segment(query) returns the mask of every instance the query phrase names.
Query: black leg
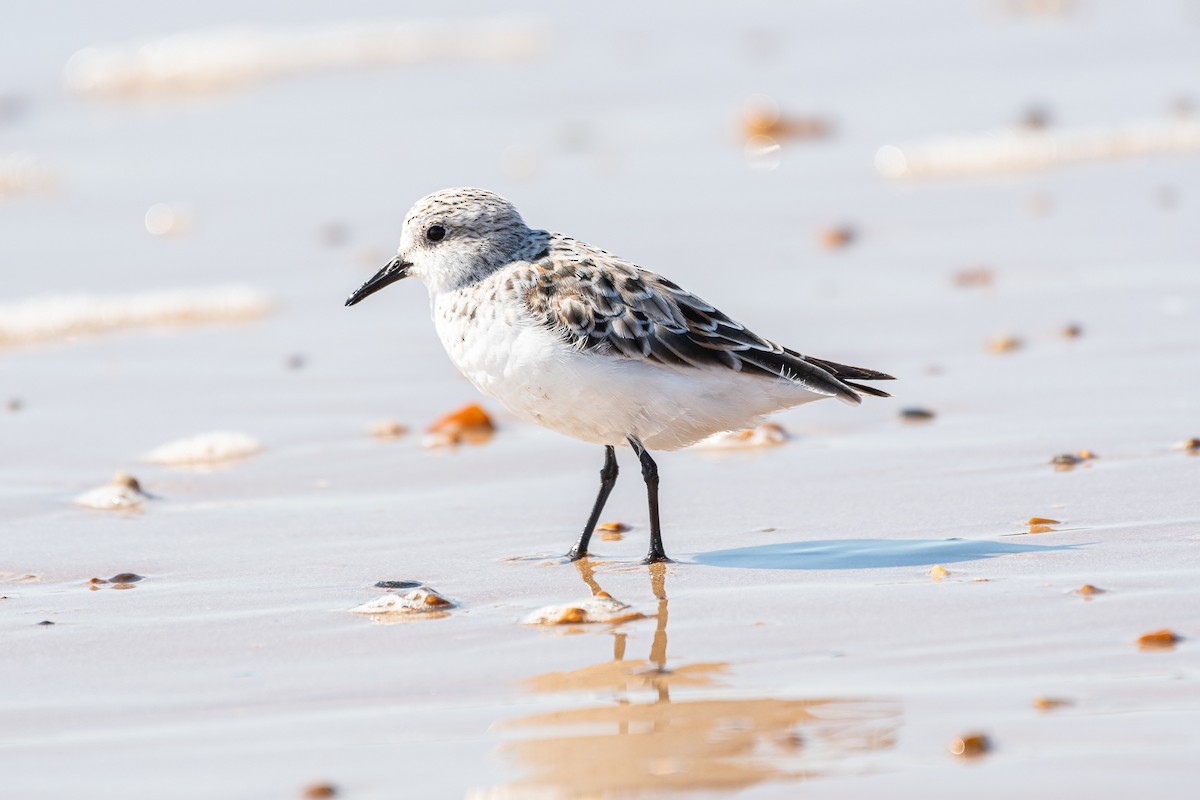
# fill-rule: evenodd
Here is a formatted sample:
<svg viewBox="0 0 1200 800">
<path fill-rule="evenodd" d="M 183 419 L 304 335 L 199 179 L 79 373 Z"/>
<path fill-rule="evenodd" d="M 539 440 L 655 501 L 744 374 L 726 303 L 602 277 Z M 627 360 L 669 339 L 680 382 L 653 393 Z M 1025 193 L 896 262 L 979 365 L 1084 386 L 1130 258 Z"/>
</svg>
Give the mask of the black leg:
<svg viewBox="0 0 1200 800">
<path fill-rule="evenodd" d="M 635 437 L 629 436 L 628 440 L 640 459 L 643 477 L 646 484 L 650 519 L 650 550 L 643 563 L 648 564 L 670 562 L 664 551 L 661 535 L 658 496 L 659 478 L 656 464 L 640 441 Z"/>
<path fill-rule="evenodd" d="M 614 447 L 610 445 L 605 445 L 605 462 L 601 472 L 601 486 L 592 510 L 584 529 L 579 539 L 568 555 L 569 560 L 576 561 L 587 556 L 588 545 L 608 497 L 616 482 L 619 471 Z"/>
</svg>

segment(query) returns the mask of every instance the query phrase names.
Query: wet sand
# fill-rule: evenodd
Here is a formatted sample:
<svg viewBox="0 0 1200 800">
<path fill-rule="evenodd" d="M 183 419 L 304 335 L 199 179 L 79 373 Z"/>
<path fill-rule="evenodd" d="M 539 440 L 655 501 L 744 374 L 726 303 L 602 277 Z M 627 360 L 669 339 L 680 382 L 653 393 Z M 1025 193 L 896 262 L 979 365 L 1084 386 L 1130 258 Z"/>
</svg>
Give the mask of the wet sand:
<svg viewBox="0 0 1200 800">
<path fill-rule="evenodd" d="M 519 9 L 558 43 L 511 62 L 356 67 L 259 81 L 216 92 L 116 99 L 69 95 L 60 72 L 76 49 L 246 22 L 270 31 L 337 22 L 316 6 L 242 13 L 218 3 L 193 19 L 169 8 L 26 18 L 20 43 L 0 55 L 21 114 L 0 120 L 0 152 L 27 151 L 56 176 L 55 186 L 0 200 L 1 306 L 68 292 L 97 298 L 247 285 L 273 308 L 258 321 L 136 328 L 0 348 L 0 719 L 0 796 L 297 797 L 326 782 L 342 797 L 722 797 L 1131 796 L 1190 797 L 1200 736 L 1200 513 L 1195 498 L 1200 459 L 1176 445 L 1200 434 L 1199 157 L 1183 154 L 1073 164 L 1038 172 L 919 182 L 890 180 L 873 169 L 880 146 L 1001 129 L 1041 102 L 1056 126 L 1113 126 L 1171 111 L 1178 96 L 1200 97 L 1195 8 L 1072 3 L 1061 17 L 1004 11 L 1016 5 L 929 3 L 921 13 L 852 6 L 823 10 L 754 6 L 740 18 L 689 10 L 689 36 L 670 31 L 682 11 L 626 5 L 607 21 L 546 5 Z M 488 186 L 514 199 L 531 223 L 561 229 L 668 275 L 765 335 L 816 356 L 891 371 L 896 399 L 809 405 L 776 418 L 793 436 L 778 448 L 662 453 L 664 539 L 676 565 L 642 568 L 647 536 L 643 490 L 630 452 L 604 518 L 631 526 L 582 566 L 561 563 L 593 500 L 602 451 L 519 422 L 484 400 L 498 427 L 486 444 L 425 449 L 421 431 L 448 411 L 479 399 L 441 354 L 421 286 L 400 284 L 350 310 L 341 301 L 389 256 L 407 204 L 427 191 L 458 183 Z M 753 93 L 769 93 L 785 113 L 830 119 L 825 138 L 783 141 L 775 168 L 743 149 L 743 105 Z M 263 449 L 235 462 L 183 469 L 142 461 L 159 445 L 215 430 L 247 434 Z M 521 625 L 539 607 L 577 603 L 603 590 L 642 616 L 616 624 Z M 378 580 L 416 580 L 454 603 L 427 614 L 355 615 L 349 610 L 388 593 Z M 134 512 L 88 510 L 71 502 L 124 469 L 151 496 Z M 174 236 L 148 233 L 144 214 L 159 202 L 188 208 L 190 227 Z M 343 12 L 360 20 L 409 18 L 388 4 L 361 3 Z M 1171 647 L 1140 648 L 1138 637 L 1166 627 L 1183 638 Z M 954 756 L 955 741 L 982 735 L 986 753 Z M 367 432 L 386 419 L 410 430 L 389 440 Z M 1050 459 L 1087 450 L 1097 456 L 1061 470 Z M 830 246 L 830 226 L 854 229 L 845 245 Z M 904 421 L 904 408 L 929 409 L 931 420 Z M 136 583 L 89 583 L 128 572 Z M 1000 335 L 1019 345 L 993 353 Z"/>
</svg>

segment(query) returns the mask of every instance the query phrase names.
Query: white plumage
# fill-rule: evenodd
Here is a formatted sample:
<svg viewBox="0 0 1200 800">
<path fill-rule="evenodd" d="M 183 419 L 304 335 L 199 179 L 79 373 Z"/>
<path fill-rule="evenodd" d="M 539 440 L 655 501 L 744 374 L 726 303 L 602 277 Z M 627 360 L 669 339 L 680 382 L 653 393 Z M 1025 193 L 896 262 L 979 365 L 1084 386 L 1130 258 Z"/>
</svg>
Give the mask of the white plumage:
<svg viewBox="0 0 1200 800">
<path fill-rule="evenodd" d="M 434 297 L 434 322 L 440 338 L 454 365 L 483 393 L 497 400 L 516 416 L 578 439 L 598 444 L 624 446 L 632 435 L 652 450 L 670 450 L 685 447 L 718 432 L 753 426 L 770 412 L 829 396 L 811 391 L 798 384 L 775 378 L 740 375 L 724 367 L 675 368 L 577 348 L 564 343 L 551 329 L 530 320 L 527 314 L 515 309 L 477 312 L 474 320 L 455 311 L 476 303 L 489 304 L 486 293 L 482 301 L 457 298 L 458 292 Z"/>
</svg>

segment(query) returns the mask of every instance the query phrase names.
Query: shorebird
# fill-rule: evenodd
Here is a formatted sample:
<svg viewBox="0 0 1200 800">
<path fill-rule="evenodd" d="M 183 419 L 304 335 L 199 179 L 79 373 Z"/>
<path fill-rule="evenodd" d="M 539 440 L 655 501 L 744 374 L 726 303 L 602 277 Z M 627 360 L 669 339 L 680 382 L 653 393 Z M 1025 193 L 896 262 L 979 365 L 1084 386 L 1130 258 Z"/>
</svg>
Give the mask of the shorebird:
<svg viewBox="0 0 1200 800">
<path fill-rule="evenodd" d="M 580 537 L 567 556 L 571 561 L 586 557 L 591 536 L 618 475 L 615 447 L 629 445 L 638 456 L 647 492 L 650 522 L 650 549 L 643 563 L 668 561 L 662 542 L 658 501 L 659 473 L 650 451 L 683 448 L 715 433 L 753 426 L 773 412 L 830 396 L 857 405 L 862 394 L 888 398 L 888 393 L 856 381 L 891 380 L 890 374 L 806 356 L 761 337 L 671 281 L 598 248 L 560 234 L 529 227 L 511 202 L 487 190 L 461 188 L 439 191 L 418 200 L 406 215 L 396 256 L 348 298 L 347 307 L 405 277 L 416 277 L 428 287 L 435 328 L 452 362 L 480 390 L 521 418 L 605 448 L 600 489 Z"/>
</svg>

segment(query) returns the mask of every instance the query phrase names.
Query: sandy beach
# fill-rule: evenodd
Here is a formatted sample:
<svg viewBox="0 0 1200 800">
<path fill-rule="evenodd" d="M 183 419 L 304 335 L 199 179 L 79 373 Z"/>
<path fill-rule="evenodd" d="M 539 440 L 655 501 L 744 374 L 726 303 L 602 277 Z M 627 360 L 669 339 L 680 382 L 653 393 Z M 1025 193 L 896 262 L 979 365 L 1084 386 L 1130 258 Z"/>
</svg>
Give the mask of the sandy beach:
<svg viewBox="0 0 1200 800">
<path fill-rule="evenodd" d="M 1193 2 L 923 2 L 917 6 L 749 4 L 734 11 L 683 5 L 463 4 L 445 12 L 381 2 L 240 5 L 222 0 L 198 8 L 129 2 L 13 12 L 15 36 L 0 53 L 0 796 L 7 798 L 534 798 L 1191 797 L 1200 771 L 1200 503 L 1200 330 L 1200 150 L 1190 139 L 1200 108 L 1200 6 Z M 623 472 L 602 519 L 626 528 L 594 543 L 591 560 L 564 562 L 594 498 L 603 450 L 519 421 L 456 374 L 434 332 L 423 287 L 407 281 L 349 310 L 343 300 L 394 254 L 405 210 L 422 194 L 451 185 L 484 186 L 513 199 L 531 225 L 563 231 L 665 274 L 762 334 L 807 354 L 893 373 L 892 399 L 814 403 L 776 416 L 788 439 L 777 446 L 660 453 L 664 539 L 677 564 L 643 567 L 648 515 L 633 453 L 619 452 Z M 480 403 L 497 427 L 485 442 L 429 448 L 426 428 L 467 403 Z M 353 614 L 352 609 L 422 587 L 417 610 Z M 569 621 L 604 592 L 615 621 Z M 549 605 L 564 624 L 523 623 Z"/>
</svg>

